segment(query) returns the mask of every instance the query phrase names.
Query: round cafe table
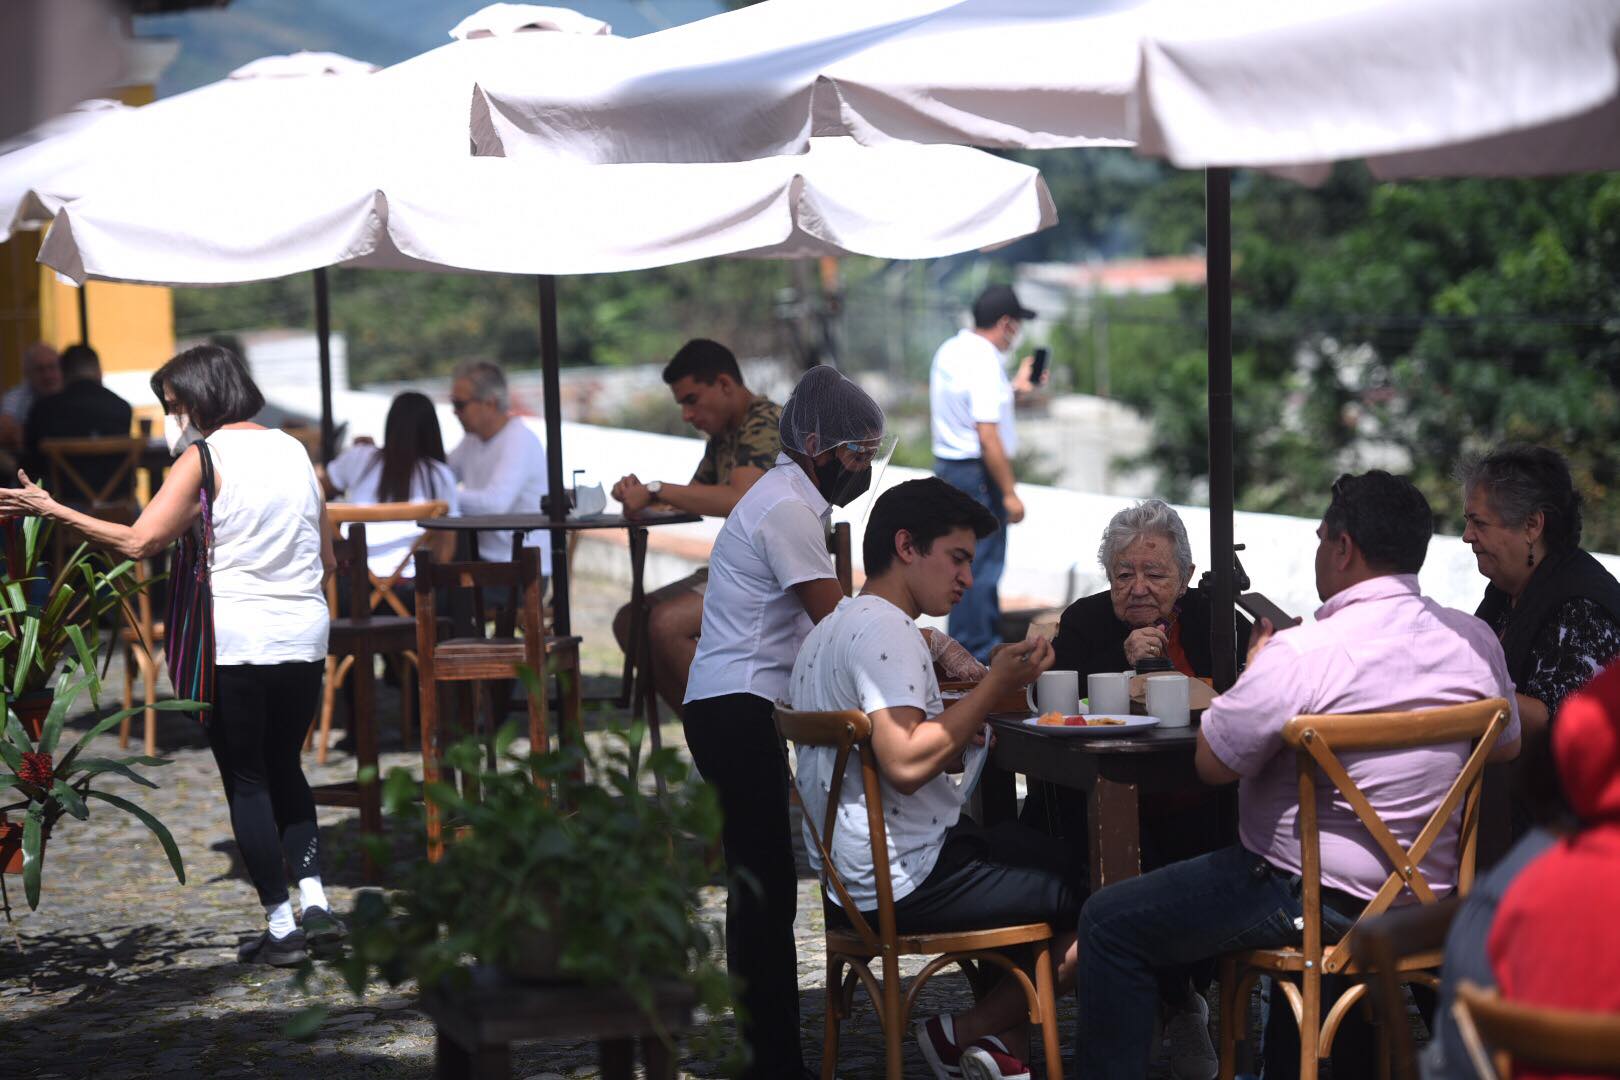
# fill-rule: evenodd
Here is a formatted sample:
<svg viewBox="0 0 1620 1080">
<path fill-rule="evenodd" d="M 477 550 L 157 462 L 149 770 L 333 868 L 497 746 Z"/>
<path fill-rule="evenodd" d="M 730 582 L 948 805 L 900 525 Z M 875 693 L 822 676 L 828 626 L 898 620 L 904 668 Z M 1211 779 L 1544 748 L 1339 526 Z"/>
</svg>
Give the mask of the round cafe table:
<svg viewBox="0 0 1620 1080">
<path fill-rule="evenodd" d="M 628 530 L 632 574 L 631 615 L 621 691 L 617 702 L 624 708 L 637 701 L 636 711 L 645 715 L 654 750 L 661 746 L 656 688 L 654 683 L 652 653 L 647 633 L 647 610 L 643 579 L 649 527 L 701 522 L 702 516 L 681 511 L 646 511 L 633 515 L 603 513 L 571 517 L 560 522 L 552 521 L 547 513 L 535 512 L 437 517 L 419 520 L 415 525 L 427 530 L 467 533 L 471 552 L 478 552 L 478 534 L 487 531 L 510 531 L 519 534 L 542 530 L 565 533 L 612 529 Z"/>
</svg>

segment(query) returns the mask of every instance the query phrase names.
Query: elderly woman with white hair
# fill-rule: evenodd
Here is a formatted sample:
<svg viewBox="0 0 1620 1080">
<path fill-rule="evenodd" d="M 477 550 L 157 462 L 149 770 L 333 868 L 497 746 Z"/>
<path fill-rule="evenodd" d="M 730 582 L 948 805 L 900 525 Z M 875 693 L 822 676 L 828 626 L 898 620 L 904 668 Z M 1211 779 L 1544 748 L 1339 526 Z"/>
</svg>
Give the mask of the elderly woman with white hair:
<svg viewBox="0 0 1620 1080">
<path fill-rule="evenodd" d="M 1174 669 L 1200 679 L 1212 675 L 1209 598 L 1200 589 L 1189 587 L 1195 568 L 1186 529 L 1177 512 L 1163 500 L 1149 499 L 1116 513 L 1104 530 L 1098 556 L 1109 583 L 1109 590 L 1076 600 L 1063 612 L 1054 644 L 1056 670 L 1076 670 L 1082 675 L 1133 669 L 1145 662 L 1168 660 Z"/>
</svg>

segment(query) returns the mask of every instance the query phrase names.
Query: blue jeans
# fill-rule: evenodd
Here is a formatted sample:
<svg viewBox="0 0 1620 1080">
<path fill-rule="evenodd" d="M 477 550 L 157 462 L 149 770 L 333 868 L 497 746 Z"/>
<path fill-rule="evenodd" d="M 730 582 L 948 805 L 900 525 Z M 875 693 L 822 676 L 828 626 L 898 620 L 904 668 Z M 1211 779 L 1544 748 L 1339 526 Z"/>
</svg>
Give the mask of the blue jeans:
<svg viewBox="0 0 1620 1080">
<path fill-rule="evenodd" d="M 952 461 L 935 458 L 935 475 L 971 496 L 995 516 L 1000 528 L 977 543 L 972 571 L 974 582 L 951 612 L 948 619 L 947 632 L 981 662 L 988 663 L 990 649 L 1000 642 L 1000 613 L 998 587 L 1005 563 L 1007 518 L 1000 489 L 991 478 L 981 459 Z"/>
<path fill-rule="evenodd" d="M 1294 922 L 1302 916 L 1301 879 L 1235 845 L 1111 885 L 1092 895 L 1080 911 L 1076 1074 L 1086 1080 L 1140 1080 L 1147 1076 L 1155 1016 L 1161 1000 L 1156 972 L 1242 949 L 1300 944 L 1303 934 Z M 1324 903 L 1322 911 L 1324 941 L 1338 940 L 1354 920 Z"/>
</svg>

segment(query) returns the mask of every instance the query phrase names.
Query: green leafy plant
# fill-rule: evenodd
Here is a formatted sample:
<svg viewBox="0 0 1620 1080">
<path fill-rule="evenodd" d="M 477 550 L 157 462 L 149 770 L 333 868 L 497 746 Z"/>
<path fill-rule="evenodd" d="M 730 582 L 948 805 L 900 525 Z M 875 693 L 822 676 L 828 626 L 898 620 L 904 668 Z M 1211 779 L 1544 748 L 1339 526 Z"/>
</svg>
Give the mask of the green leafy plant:
<svg viewBox="0 0 1620 1080">
<path fill-rule="evenodd" d="M 100 720 L 59 757 L 55 757 L 69 710 L 87 688 L 95 699 L 100 690 L 94 669 L 70 666 L 58 682 L 37 742 L 9 708 L 4 734 L 0 739 L 0 792 L 12 791 L 22 799 L 0 808 L 0 817 L 15 810 L 22 813 L 23 884 L 29 908 L 38 909 L 45 838 L 64 814 L 81 821 L 88 819 L 92 801 L 102 801 L 137 818 L 157 837 L 179 882 L 185 883 L 182 857 L 170 832 L 154 815 L 129 800 L 91 786 L 97 777 L 114 773 L 145 787 L 158 787 L 135 768 L 170 765 L 167 759 L 143 756 L 118 758 L 92 757 L 83 753 L 96 738 L 147 706 L 122 710 Z M 168 700 L 150 706 L 162 711 L 193 711 L 207 706 L 191 701 Z"/>
<path fill-rule="evenodd" d="M 718 798 L 670 748 L 655 751 L 636 764 L 644 727 L 609 729 L 597 751 L 575 744 L 543 754 L 513 751 L 519 728 L 509 724 L 496 737 L 495 768 L 488 765 L 485 745 L 471 738 L 447 749 L 446 763 L 463 774 L 468 796 L 443 781 L 427 785 L 425 795 L 448 819 L 445 831 L 461 830 L 438 863 L 413 862 L 397 892 L 360 892 L 352 909 L 348 955 L 333 961 L 357 997 L 373 979 L 395 986 L 413 978 L 419 986 L 464 985 L 474 963 L 514 972 L 533 967 L 535 952 L 545 953 L 557 979 L 625 990 L 652 1017 L 655 986 L 674 980 L 690 984 L 707 1016 L 718 1017 L 732 1004 L 728 978 L 715 961 L 716 935 L 697 915 L 700 889 L 711 880 L 706 856 L 720 833 Z M 383 801 L 392 815 L 418 815 L 421 786 L 406 770 L 394 769 L 383 784 Z M 660 799 L 644 789 L 661 776 L 670 791 Z M 531 672 L 523 673 L 530 694 L 545 693 Z"/>
<path fill-rule="evenodd" d="M 86 672 L 95 669 L 100 622 L 113 611 L 122 610 L 133 625 L 135 621 L 129 602 L 133 596 L 150 583 L 138 577 L 133 560 L 115 561 L 81 543 L 47 579 L 46 550 L 52 524 L 36 516 L 0 520 L 0 537 L 4 543 L 5 573 L 0 585 L 0 689 L 14 698 L 46 689 L 65 656 L 72 656 Z M 43 603 L 32 602 L 29 595 L 45 582 Z"/>
</svg>

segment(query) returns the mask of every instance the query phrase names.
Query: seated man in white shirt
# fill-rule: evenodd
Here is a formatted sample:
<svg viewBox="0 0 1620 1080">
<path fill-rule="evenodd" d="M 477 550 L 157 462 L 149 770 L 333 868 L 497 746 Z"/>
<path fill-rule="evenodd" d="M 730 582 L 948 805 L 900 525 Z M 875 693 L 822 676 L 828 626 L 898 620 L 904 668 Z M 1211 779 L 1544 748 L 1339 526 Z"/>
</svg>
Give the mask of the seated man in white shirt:
<svg viewBox="0 0 1620 1080">
<path fill-rule="evenodd" d="M 846 599 L 805 638 L 787 687 L 794 708 L 814 711 L 860 709 L 873 720 L 872 745 L 880 772 L 897 927 L 902 933 L 968 930 L 1046 921 L 1059 930 L 1052 947 L 1060 986 L 1071 986 L 1076 962 L 1074 926 L 1084 892 L 1069 849 L 1063 842 L 1015 822 L 985 830 L 960 813 L 985 758 L 985 719 L 992 702 L 1035 678 L 1052 664 L 1051 645 L 1044 637 L 1000 648 L 980 685 L 948 709 L 943 706 L 928 647 L 914 620 L 921 615 L 945 616 L 972 584 L 975 544 L 998 527 L 994 516 L 974 499 L 937 477 L 903 483 L 881 495 L 873 507 L 862 544 L 867 578 L 862 594 Z M 918 1046 L 937 1076 L 1027 1077 L 1027 1005 L 1020 986 L 1009 977 L 964 1014 L 932 1017 L 914 1025 Z M 860 769 L 847 769 L 840 791 L 831 854 L 841 879 L 868 922 L 876 922 L 877 894 Z M 806 846 L 818 872 L 820 859 L 807 824 L 824 820 L 835 754 L 830 747 L 800 747 L 795 780 L 805 808 Z M 843 919 L 836 895 L 828 896 L 828 919 Z M 948 774 L 965 765 L 962 780 Z"/>
<path fill-rule="evenodd" d="M 540 498 L 547 493 L 546 451 L 539 437 L 518 418 L 510 415 L 506 378 L 498 365 L 484 359 L 458 364 L 453 376 L 451 404 L 467 435 L 448 456 L 448 464 L 460 483 L 460 511 L 464 516 L 540 511 Z M 512 560 L 512 533 L 508 531 L 480 532 L 478 556 L 485 561 L 506 562 Z M 542 572 L 550 577 L 550 539 L 547 531 L 537 530 L 525 537 L 525 546 L 539 547 Z"/>
</svg>

